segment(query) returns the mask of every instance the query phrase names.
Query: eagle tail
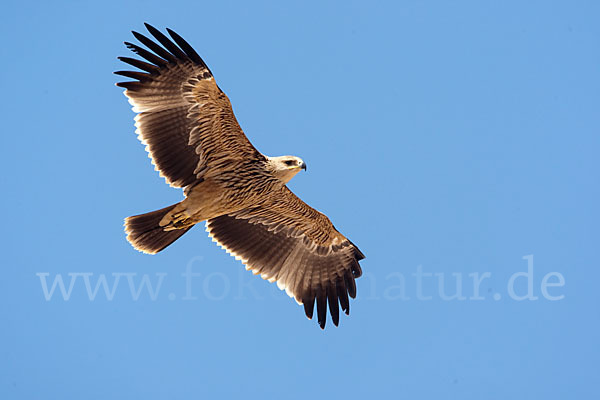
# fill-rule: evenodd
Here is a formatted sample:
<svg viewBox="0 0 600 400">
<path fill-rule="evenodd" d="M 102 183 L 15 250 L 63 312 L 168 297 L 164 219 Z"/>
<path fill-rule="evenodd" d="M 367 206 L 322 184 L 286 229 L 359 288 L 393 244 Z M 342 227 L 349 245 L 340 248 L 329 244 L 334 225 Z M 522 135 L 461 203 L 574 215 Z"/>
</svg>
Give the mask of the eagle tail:
<svg viewBox="0 0 600 400">
<path fill-rule="evenodd" d="M 189 230 L 194 224 L 184 226 L 179 229 L 172 229 L 166 230 L 159 224 L 165 215 L 175 208 L 180 203 L 177 203 L 162 209 L 126 218 L 124 223 L 127 239 L 135 249 L 144 253 L 155 254 L 166 248 Z"/>
</svg>

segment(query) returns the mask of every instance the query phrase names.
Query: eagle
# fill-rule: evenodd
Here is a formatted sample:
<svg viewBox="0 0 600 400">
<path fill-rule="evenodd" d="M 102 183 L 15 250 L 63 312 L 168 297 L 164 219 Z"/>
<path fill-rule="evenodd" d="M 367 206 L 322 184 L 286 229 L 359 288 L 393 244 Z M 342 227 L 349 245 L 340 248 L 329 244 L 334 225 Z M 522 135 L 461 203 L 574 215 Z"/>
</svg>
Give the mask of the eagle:
<svg viewBox="0 0 600 400">
<path fill-rule="evenodd" d="M 246 269 L 277 285 L 304 308 L 307 317 L 312 320 L 315 303 L 320 328 L 325 329 L 328 307 L 334 326 L 339 324 L 339 308 L 349 315 L 349 299 L 356 296 L 356 280 L 362 273 L 359 261 L 365 257 L 358 247 L 336 229 L 327 217 L 298 198 L 286 185 L 300 170 L 306 170 L 306 163 L 297 156 L 268 157 L 259 152 L 246 137 L 234 115 L 230 101 L 217 84 L 209 68 L 193 48 L 174 31 L 166 29 L 170 38 L 149 24 L 144 24 L 153 39 L 134 31 L 133 35 L 144 47 L 128 42 L 124 44 L 140 58 L 117 57 L 123 62 L 139 70 L 118 71 L 114 73 L 134 80 L 117 83 L 133 107 L 137 137 L 144 145 L 155 168 L 170 186 L 183 189 L 184 200 L 159 210 L 126 218 L 124 223 L 127 239 L 136 250 L 151 254 L 160 252 L 197 224 L 204 222 L 209 236 L 221 247 L 245 265 Z"/>
</svg>

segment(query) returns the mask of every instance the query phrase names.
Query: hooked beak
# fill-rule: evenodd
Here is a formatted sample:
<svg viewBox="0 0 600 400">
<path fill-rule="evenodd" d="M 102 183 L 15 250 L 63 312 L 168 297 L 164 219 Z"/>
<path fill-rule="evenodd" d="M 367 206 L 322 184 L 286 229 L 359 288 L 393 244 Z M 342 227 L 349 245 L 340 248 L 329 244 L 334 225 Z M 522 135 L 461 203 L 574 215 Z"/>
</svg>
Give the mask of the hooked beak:
<svg viewBox="0 0 600 400">
<path fill-rule="evenodd" d="M 306 171 L 307 170 L 307 166 L 305 162 L 303 162 L 300 167 L 302 169 Z"/>
</svg>

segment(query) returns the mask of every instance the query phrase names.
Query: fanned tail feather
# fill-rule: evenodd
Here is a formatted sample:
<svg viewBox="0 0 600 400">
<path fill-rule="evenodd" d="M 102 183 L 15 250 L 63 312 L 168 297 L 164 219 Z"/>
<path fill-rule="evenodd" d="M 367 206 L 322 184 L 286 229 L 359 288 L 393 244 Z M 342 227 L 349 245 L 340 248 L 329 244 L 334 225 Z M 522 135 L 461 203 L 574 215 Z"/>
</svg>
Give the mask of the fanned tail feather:
<svg viewBox="0 0 600 400">
<path fill-rule="evenodd" d="M 158 224 L 164 216 L 179 204 L 178 203 L 159 210 L 139 215 L 129 217 L 125 219 L 125 231 L 127 234 L 127 239 L 136 250 L 150 254 L 155 254 L 161 251 L 171 244 L 188 231 L 193 225 L 181 229 L 165 230 Z"/>
</svg>

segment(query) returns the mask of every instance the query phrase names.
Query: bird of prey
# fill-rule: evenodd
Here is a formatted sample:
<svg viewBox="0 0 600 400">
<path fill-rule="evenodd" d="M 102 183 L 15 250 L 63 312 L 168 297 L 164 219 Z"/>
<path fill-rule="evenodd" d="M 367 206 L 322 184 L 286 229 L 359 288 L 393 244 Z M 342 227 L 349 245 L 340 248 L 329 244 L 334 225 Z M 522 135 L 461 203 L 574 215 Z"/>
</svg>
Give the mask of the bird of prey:
<svg viewBox="0 0 600 400">
<path fill-rule="evenodd" d="M 119 83 L 137 115 L 135 119 L 136 132 L 159 173 L 172 187 L 183 188 L 185 199 L 178 203 L 152 212 L 125 218 L 126 237 L 134 248 L 145 253 L 154 254 L 164 249 L 198 223 L 203 222 L 210 237 L 254 273 L 271 282 L 277 282 L 278 287 L 304 306 L 306 316 L 311 320 L 316 300 L 318 321 L 321 328 L 325 327 L 328 307 L 335 326 L 339 323 L 339 306 L 349 315 L 349 299 L 356 296 L 355 279 L 362 274 L 358 261 L 365 257 L 354 244 L 337 230 L 325 215 L 310 207 L 290 191 L 286 185 L 300 170 L 306 170 L 306 165 L 300 157 L 290 156 L 270 157 L 262 154 L 250 143 L 236 120 L 228 97 L 221 91 L 207 65 L 187 42 L 172 30 L 167 29 L 170 38 L 149 24 L 145 24 L 153 39 L 134 31 L 134 35 L 146 48 L 125 41 L 126 46 L 143 59 L 118 57 L 123 62 L 140 70 L 114 72 L 134 80 Z"/>
</svg>

